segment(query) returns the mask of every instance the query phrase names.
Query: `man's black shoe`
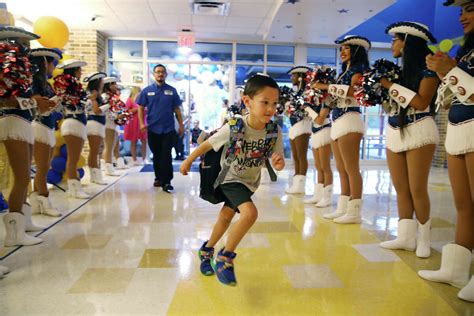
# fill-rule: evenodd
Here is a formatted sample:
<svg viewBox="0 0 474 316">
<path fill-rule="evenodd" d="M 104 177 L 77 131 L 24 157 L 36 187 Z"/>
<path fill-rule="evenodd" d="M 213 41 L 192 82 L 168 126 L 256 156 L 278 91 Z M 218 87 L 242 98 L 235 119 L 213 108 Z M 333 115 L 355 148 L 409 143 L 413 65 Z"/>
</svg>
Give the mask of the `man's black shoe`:
<svg viewBox="0 0 474 316">
<path fill-rule="evenodd" d="M 168 193 L 172 193 L 173 190 L 174 192 L 174 187 L 170 184 L 164 184 L 162 187 L 163 191 L 167 192 Z"/>
<path fill-rule="evenodd" d="M 161 185 L 159 180 L 155 180 L 153 184 L 154 187 L 160 187 Z"/>
</svg>

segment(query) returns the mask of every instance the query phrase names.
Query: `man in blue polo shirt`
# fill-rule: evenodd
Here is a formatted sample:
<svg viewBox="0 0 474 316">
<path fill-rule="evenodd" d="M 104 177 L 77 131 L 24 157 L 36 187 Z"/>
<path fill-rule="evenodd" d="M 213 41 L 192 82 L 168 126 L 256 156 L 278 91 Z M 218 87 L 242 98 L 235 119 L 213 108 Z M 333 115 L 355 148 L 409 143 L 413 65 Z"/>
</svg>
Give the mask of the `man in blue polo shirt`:
<svg viewBox="0 0 474 316">
<path fill-rule="evenodd" d="M 154 83 L 143 89 L 136 102 L 139 105 L 138 114 L 141 132 L 148 131 L 148 143 L 153 155 L 153 163 L 155 174 L 154 187 L 161 186 L 165 192 L 169 193 L 175 189 L 170 184 L 173 177 L 172 157 L 171 152 L 176 133 L 175 129 L 174 116 L 175 114 L 179 125 L 179 135 L 183 137 L 184 131 L 182 116 L 180 109 L 181 100 L 175 88 L 165 83 L 167 72 L 164 65 L 158 64 L 153 69 Z M 144 108 L 147 107 L 147 120 L 146 125 L 144 119 Z"/>
</svg>

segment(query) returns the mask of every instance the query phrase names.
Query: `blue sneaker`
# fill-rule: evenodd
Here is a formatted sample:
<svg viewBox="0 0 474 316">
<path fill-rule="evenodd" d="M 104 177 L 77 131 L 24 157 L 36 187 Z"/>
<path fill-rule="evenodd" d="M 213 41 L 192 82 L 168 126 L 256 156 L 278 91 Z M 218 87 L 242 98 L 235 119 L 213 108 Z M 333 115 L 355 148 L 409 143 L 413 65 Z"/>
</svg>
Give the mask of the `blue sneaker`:
<svg viewBox="0 0 474 316">
<path fill-rule="evenodd" d="M 212 266 L 220 282 L 226 285 L 232 286 L 236 286 L 237 283 L 234 271 L 234 267 L 233 260 L 236 256 L 236 252 L 227 252 L 227 251 L 223 253 L 224 248 L 218 252 L 216 259 L 212 261 Z"/>
<path fill-rule="evenodd" d="M 201 262 L 200 266 L 200 270 L 203 275 L 209 276 L 214 274 L 214 271 L 211 265 L 211 262 L 213 258 L 214 254 L 214 248 L 212 247 L 206 247 L 207 241 L 205 241 L 199 250 L 198 253 L 199 258 Z"/>
</svg>

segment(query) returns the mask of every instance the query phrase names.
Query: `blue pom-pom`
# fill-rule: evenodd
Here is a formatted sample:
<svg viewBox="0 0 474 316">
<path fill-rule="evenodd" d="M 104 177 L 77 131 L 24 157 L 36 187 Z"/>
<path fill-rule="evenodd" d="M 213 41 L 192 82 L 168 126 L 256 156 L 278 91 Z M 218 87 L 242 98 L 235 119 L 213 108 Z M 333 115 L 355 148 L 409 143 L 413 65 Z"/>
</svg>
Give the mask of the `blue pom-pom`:
<svg viewBox="0 0 474 316">
<path fill-rule="evenodd" d="M 60 157 L 56 157 L 52 160 L 51 165 L 52 169 L 60 173 L 64 172 L 66 169 L 66 163 L 67 161 L 65 157 L 59 156 Z"/>
<path fill-rule="evenodd" d="M 62 173 L 60 172 L 58 172 L 52 169 L 50 169 L 47 174 L 47 182 L 51 184 L 57 184 L 61 182 L 62 178 Z"/>
<path fill-rule="evenodd" d="M 60 153 L 61 157 L 67 158 L 67 148 L 65 144 L 63 145 L 62 145 L 60 149 Z"/>
<path fill-rule="evenodd" d="M 80 180 L 81 179 L 84 177 L 85 173 L 84 169 L 82 168 L 78 169 L 77 169 L 79 176 Z"/>
</svg>

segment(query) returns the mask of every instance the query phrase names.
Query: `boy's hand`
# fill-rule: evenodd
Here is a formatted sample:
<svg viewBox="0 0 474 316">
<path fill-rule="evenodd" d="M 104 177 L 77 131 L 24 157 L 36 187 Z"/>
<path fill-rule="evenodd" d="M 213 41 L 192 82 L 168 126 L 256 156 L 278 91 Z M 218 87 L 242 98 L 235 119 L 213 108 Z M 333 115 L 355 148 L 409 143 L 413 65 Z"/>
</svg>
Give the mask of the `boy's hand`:
<svg viewBox="0 0 474 316">
<path fill-rule="evenodd" d="M 283 155 L 278 153 L 273 153 L 271 157 L 272 164 L 275 169 L 275 170 L 279 171 L 283 169 L 285 165 L 285 163 Z"/>
<path fill-rule="evenodd" d="M 191 162 L 187 159 L 183 161 L 180 167 L 180 173 L 183 175 L 187 175 L 190 170 L 191 166 Z"/>
</svg>

